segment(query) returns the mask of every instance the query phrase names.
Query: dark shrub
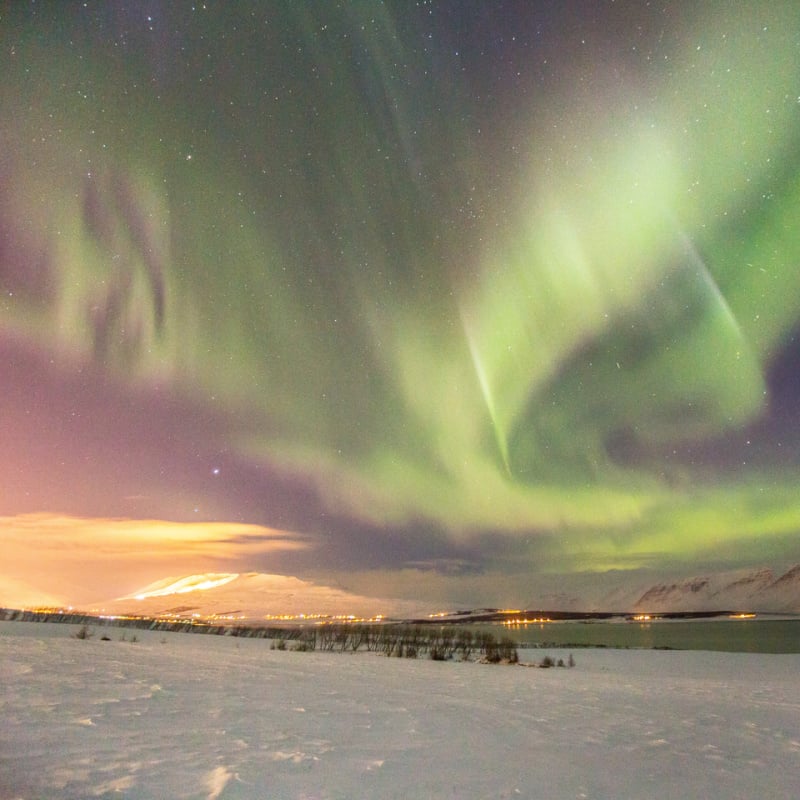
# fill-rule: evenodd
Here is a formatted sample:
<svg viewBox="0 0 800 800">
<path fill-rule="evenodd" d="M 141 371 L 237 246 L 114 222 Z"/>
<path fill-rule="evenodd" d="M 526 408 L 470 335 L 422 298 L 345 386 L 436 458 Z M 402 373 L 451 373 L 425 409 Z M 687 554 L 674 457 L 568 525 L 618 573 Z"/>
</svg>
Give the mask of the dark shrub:
<svg viewBox="0 0 800 800">
<path fill-rule="evenodd" d="M 81 640 L 86 640 L 92 638 L 94 635 L 93 631 L 84 623 L 74 635 L 74 638 Z"/>
</svg>

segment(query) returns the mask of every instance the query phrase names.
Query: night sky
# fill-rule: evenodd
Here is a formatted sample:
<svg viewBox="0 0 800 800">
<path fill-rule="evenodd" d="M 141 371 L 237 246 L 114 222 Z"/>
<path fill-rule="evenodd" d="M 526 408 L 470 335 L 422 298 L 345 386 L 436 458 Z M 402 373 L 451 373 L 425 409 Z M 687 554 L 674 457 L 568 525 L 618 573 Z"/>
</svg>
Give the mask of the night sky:
<svg viewBox="0 0 800 800">
<path fill-rule="evenodd" d="M 539 580 L 706 571 L 793 563 L 800 558 L 800 10 L 796 2 L 468 2 L 116 2 L 8 2 L 0 12 L 0 517 L 7 582 L 68 597 L 126 593 L 151 580 L 201 569 L 287 573 L 371 593 L 458 602 L 523 604 Z"/>
</svg>

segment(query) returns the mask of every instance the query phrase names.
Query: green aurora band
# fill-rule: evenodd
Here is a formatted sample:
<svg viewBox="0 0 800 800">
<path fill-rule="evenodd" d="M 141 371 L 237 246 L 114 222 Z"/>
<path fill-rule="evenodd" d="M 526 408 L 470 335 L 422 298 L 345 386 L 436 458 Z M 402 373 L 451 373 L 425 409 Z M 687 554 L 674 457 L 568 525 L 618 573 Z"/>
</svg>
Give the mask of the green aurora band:
<svg viewBox="0 0 800 800">
<path fill-rule="evenodd" d="M 134 392 L 169 391 L 225 415 L 233 455 L 312 481 L 325 512 L 376 526 L 426 525 L 461 543 L 492 533 L 514 538 L 518 560 L 551 570 L 602 570 L 674 562 L 799 557 L 800 503 L 797 466 L 691 461 L 691 445 L 723 439 L 758 422 L 769 408 L 767 372 L 800 322 L 800 58 L 800 7 L 778 4 L 705 4 L 691 14 L 692 35 L 667 35 L 645 78 L 621 75 L 607 51 L 574 46 L 548 93 L 531 91 L 489 113 L 454 57 L 420 49 L 420 20 L 361 2 L 325 15 L 318 4 L 270 6 L 271 23 L 255 36 L 246 13 L 230 12 L 239 32 L 222 39 L 196 15 L 181 58 L 152 79 L 154 48 L 124 62 L 111 46 L 91 51 L 32 20 L 3 56 L 0 215 L 5 239 L 0 334 L 50 352 L 64 370 L 97 367 Z"/>
</svg>

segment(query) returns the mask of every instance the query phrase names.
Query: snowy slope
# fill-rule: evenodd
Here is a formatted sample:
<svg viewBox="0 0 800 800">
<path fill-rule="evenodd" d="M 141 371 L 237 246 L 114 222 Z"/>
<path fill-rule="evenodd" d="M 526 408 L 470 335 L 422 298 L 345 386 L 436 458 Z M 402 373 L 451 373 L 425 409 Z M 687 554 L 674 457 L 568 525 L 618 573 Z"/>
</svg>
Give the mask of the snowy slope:
<svg viewBox="0 0 800 800">
<path fill-rule="evenodd" d="M 0 622 L 0 800 L 118 798 L 189 800 L 351 800 L 355 798 L 542 798 L 645 799 L 793 797 L 800 782 L 800 738 L 796 721 L 800 702 L 800 656 L 648 651 L 576 651 L 576 669 L 542 669 L 393 659 L 366 654 L 272 652 L 266 640 L 139 632 L 140 641 L 104 641 L 71 639 L 69 626 Z"/>
<path fill-rule="evenodd" d="M 800 564 L 786 571 L 774 573 L 768 567 L 683 577 L 651 583 L 636 582 L 622 572 L 613 576 L 597 575 L 593 585 L 587 576 L 562 577 L 563 591 L 554 591 L 542 585 L 527 601 L 526 608 L 568 611 L 666 612 L 749 611 L 772 613 L 800 613 Z"/>
<path fill-rule="evenodd" d="M 271 616 L 355 615 L 361 617 L 387 616 L 406 617 L 426 615 L 432 608 L 419 603 L 360 596 L 334 588 L 313 583 L 289 576 L 259 573 L 209 573 L 161 580 L 123 598 L 99 603 L 91 606 L 108 614 L 133 614 L 147 616 L 171 614 L 245 618 L 252 621 Z"/>
<path fill-rule="evenodd" d="M 800 564 L 778 577 L 766 568 L 690 578 L 682 581 L 661 583 L 651 587 L 640 596 L 633 606 L 633 610 L 676 611 L 720 610 L 740 610 L 782 613 L 800 613 Z"/>
</svg>

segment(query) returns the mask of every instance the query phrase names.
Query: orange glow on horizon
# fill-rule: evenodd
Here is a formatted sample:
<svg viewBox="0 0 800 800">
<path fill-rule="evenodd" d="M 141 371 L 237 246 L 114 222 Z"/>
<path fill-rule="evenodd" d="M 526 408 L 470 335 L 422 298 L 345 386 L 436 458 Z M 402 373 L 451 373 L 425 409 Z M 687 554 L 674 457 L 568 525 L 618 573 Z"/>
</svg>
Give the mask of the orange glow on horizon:
<svg viewBox="0 0 800 800">
<path fill-rule="evenodd" d="M 218 571 L 230 572 L 229 566 L 241 558 L 306 548 L 310 545 L 297 534 L 256 525 L 231 522 L 177 522 L 149 519 L 85 518 L 45 513 L 0 516 L 0 539 L 3 543 L 3 561 L 0 567 L 0 606 L 16 607 L 77 605 L 95 602 L 138 590 L 147 583 L 165 576 Z"/>
</svg>

